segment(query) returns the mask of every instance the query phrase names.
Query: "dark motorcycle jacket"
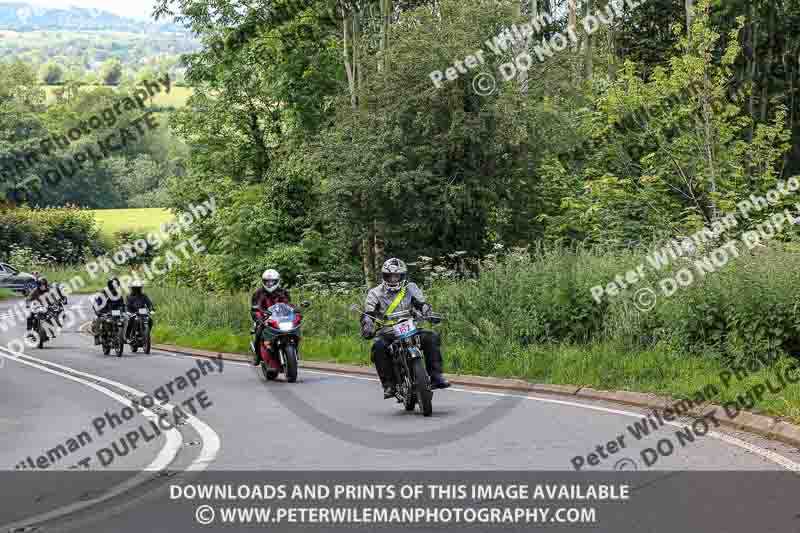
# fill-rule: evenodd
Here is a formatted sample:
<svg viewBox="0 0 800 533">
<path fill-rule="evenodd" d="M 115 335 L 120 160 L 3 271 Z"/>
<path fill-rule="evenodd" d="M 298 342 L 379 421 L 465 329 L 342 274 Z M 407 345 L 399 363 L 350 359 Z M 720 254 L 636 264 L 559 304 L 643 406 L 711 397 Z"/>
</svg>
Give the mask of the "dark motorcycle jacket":
<svg viewBox="0 0 800 533">
<path fill-rule="evenodd" d="M 106 290 L 94 298 L 94 309 L 98 316 L 110 313 L 111 311 L 118 310 L 124 312 L 126 309 L 124 296 L 120 293 L 116 292 L 112 284 L 113 280 L 108 282 Z"/>
<path fill-rule="evenodd" d="M 56 285 L 52 286 L 49 286 L 47 291 L 42 290 L 38 287 L 31 292 L 26 299 L 28 303 L 36 301 L 45 306 L 54 305 L 64 305 L 67 301 L 66 297 L 61 292 L 60 287 Z"/>
<path fill-rule="evenodd" d="M 110 313 L 114 310 L 119 310 L 124 312 L 126 309 L 124 297 L 122 295 L 118 295 L 116 300 L 114 299 L 108 299 L 104 304 L 101 297 L 96 298 L 95 303 L 95 308 L 98 315 L 102 315 Z"/>
<path fill-rule="evenodd" d="M 149 297 L 143 293 L 138 295 L 130 294 L 127 300 L 127 308 L 128 312 L 133 313 L 137 313 L 139 309 L 146 308 L 152 311 L 155 309 L 153 304 Z"/>
</svg>

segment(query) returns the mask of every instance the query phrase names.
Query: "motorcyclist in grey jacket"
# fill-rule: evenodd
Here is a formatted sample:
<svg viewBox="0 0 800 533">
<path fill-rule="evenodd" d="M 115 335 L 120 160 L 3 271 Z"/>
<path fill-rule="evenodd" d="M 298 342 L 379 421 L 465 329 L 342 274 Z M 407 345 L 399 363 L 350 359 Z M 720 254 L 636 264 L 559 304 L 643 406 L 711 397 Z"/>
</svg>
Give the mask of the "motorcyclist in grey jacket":
<svg viewBox="0 0 800 533">
<path fill-rule="evenodd" d="M 368 293 L 365 304 L 365 312 L 361 320 L 361 331 L 364 338 L 376 337 L 372 349 L 372 358 L 384 389 L 384 398 L 393 398 L 396 393 L 392 363 L 387 354 L 387 348 L 394 341 L 391 329 L 384 328 L 376 335 L 374 319 L 384 315 L 404 288 L 406 293 L 392 312 L 413 310 L 427 316 L 432 310 L 421 289 L 414 283 L 407 283 L 407 266 L 399 259 L 393 258 L 386 261 L 382 268 L 383 283 L 371 289 Z M 442 360 L 439 334 L 429 330 L 422 330 L 421 339 L 427 367 L 433 388 L 443 389 L 451 386 L 442 375 Z"/>
</svg>

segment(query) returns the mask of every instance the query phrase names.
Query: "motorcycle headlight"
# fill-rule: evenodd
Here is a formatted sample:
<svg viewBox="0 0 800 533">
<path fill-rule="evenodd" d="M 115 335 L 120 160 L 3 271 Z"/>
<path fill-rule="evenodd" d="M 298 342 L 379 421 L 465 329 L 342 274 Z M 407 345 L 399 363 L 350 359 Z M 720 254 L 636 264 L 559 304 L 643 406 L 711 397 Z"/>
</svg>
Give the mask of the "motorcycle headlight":
<svg viewBox="0 0 800 533">
<path fill-rule="evenodd" d="M 282 331 L 288 331 L 294 329 L 294 325 L 293 322 L 283 322 L 279 323 L 279 329 Z"/>
</svg>

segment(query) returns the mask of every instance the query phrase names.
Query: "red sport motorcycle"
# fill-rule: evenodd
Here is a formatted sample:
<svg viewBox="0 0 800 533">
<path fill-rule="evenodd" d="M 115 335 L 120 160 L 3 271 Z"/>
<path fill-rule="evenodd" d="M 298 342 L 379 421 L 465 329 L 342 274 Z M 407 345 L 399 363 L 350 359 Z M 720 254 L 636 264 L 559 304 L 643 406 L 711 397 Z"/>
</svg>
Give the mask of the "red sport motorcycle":
<svg viewBox="0 0 800 533">
<path fill-rule="evenodd" d="M 270 381 L 275 380 L 281 373 L 285 374 L 288 382 L 293 383 L 297 381 L 299 357 L 298 345 L 302 336 L 301 332 L 302 316 L 294 306 L 283 303 L 278 303 L 268 308 L 265 315 L 262 319 L 261 333 L 255 345 L 251 344 L 251 348 L 255 354 L 257 348 L 261 361 L 260 366 L 266 379 Z M 307 301 L 302 303 L 302 307 L 308 307 L 311 303 Z M 254 305 L 253 311 L 265 311 Z"/>
</svg>

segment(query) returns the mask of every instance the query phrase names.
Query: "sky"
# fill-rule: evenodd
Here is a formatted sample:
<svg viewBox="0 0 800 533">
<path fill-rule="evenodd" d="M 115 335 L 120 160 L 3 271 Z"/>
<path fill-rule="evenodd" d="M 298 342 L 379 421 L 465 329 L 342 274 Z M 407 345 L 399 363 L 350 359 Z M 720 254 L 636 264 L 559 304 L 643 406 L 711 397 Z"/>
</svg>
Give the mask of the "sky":
<svg viewBox="0 0 800 533">
<path fill-rule="evenodd" d="M 123 16 L 148 19 L 152 11 L 155 0 L 20 0 L 33 5 L 42 7 L 59 8 L 66 8 L 70 6 L 99 9 Z"/>
</svg>

